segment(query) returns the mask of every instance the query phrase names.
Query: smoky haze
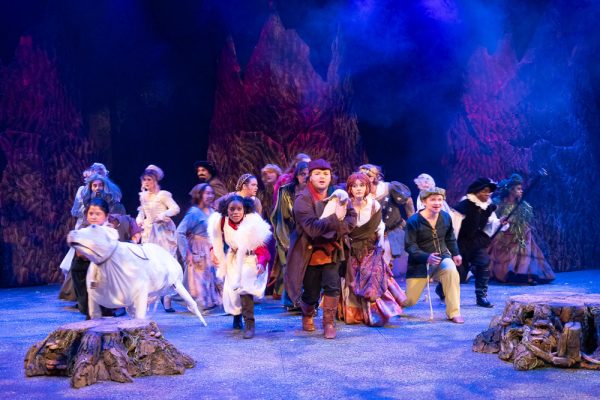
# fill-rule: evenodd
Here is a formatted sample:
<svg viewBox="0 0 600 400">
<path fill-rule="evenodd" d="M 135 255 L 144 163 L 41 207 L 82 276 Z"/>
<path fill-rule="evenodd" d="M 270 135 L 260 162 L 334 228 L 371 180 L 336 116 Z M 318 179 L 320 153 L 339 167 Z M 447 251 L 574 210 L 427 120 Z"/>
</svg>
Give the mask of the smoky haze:
<svg viewBox="0 0 600 400">
<path fill-rule="evenodd" d="M 287 29 L 295 29 L 310 48 L 313 66 L 324 78 L 331 55 L 331 42 L 338 33 L 342 39 L 343 53 L 342 74 L 351 80 L 354 92 L 353 105 L 359 121 L 359 127 L 370 161 L 384 167 L 386 178 L 403 181 L 416 190 L 411 180 L 422 171 L 434 175 L 440 185 L 445 185 L 442 161 L 447 151 L 446 134 L 455 116 L 465 111 L 462 103 L 467 67 L 475 50 L 482 47 L 490 54 L 496 53 L 501 39 L 508 38 L 518 60 L 532 53 L 532 42 L 552 58 L 536 66 L 537 81 L 531 84 L 535 118 L 549 125 L 548 113 L 566 109 L 581 113 L 590 131 L 596 130 L 600 73 L 592 55 L 597 54 L 599 36 L 594 28 L 599 8 L 588 2 L 513 0 L 332 1 L 296 0 L 272 2 L 266 0 L 150 1 L 116 1 L 96 2 L 23 0 L 19 2 L 2 2 L 0 56 L 4 65 L 10 63 L 20 35 L 28 34 L 55 59 L 65 85 L 84 118 L 84 130 L 89 129 L 88 116 L 106 111 L 111 119 L 111 145 L 96 154 L 96 159 L 110 164 L 113 176 L 123 189 L 126 208 L 133 213 L 138 201 L 139 173 L 151 162 L 161 166 L 166 174 L 164 184 L 182 205 L 188 202 L 187 193 L 195 181 L 191 166 L 195 160 L 206 157 L 208 127 L 212 113 L 218 57 L 228 35 L 232 35 L 241 67 L 247 63 L 269 13 L 276 9 Z M 554 66 L 556 59 L 568 57 L 583 73 L 579 80 L 562 81 Z M 586 98 L 586 107 L 576 110 L 566 98 Z M 543 31 L 551 23 L 564 27 L 559 37 L 550 29 Z M 522 140 L 543 136 L 544 132 L 525 133 Z M 598 135 L 591 135 L 591 144 L 598 150 Z M 552 49 L 558 40 L 563 44 L 553 54 Z"/>
</svg>

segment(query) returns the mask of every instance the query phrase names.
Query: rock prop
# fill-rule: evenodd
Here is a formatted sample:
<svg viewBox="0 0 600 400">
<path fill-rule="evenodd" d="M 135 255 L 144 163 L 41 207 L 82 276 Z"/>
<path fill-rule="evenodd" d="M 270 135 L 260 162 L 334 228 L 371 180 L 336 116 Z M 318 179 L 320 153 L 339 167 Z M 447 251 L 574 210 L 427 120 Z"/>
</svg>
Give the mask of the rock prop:
<svg viewBox="0 0 600 400">
<path fill-rule="evenodd" d="M 142 376 L 183 374 L 186 368 L 191 368 L 195 366 L 194 360 L 177 349 L 164 338 L 155 322 L 136 319 L 111 319 L 91 320 L 64 325 L 55 330 L 44 340 L 31 347 L 26 356 L 24 364 L 26 376 L 30 377 L 42 375 L 61 376 L 71 376 L 71 387 L 80 388 L 101 381 L 132 382 L 132 378 Z"/>
<path fill-rule="evenodd" d="M 507 302 L 502 315 L 494 317 L 489 328 L 478 335 L 473 342 L 473 351 L 484 353 L 498 353 L 499 358 L 506 361 L 512 361 L 516 370 L 529 370 L 540 367 L 548 366 L 582 368 L 600 370 L 600 294 L 582 294 L 567 292 L 557 292 L 511 296 Z"/>
</svg>

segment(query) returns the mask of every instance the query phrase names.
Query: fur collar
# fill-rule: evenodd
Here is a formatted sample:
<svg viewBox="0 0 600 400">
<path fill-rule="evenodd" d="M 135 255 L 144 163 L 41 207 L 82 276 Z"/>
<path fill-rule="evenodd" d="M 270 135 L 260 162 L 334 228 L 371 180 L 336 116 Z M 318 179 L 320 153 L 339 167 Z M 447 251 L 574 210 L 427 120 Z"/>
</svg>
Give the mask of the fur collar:
<svg viewBox="0 0 600 400">
<path fill-rule="evenodd" d="M 221 228 L 221 221 L 222 215 L 216 211 L 209 217 L 208 224 L 208 231 L 209 237 L 213 246 L 213 251 L 215 256 L 219 262 L 219 267 L 217 271 L 217 277 L 223 278 L 227 270 L 226 260 L 227 256 L 224 251 L 223 235 L 225 238 L 230 249 L 237 249 L 234 262 L 240 270 L 243 263 L 243 257 L 246 251 L 252 251 L 261 246 L 265 245 L 271 236 L 270 225 L 263 220 L 257 213 L 252 213 L 245 215 L 243 220 L 238 226 L 237 230 L 228 227 L 228 221 L 226 216 L 224 227 L 228 232 L 224 235 Z"/>
<path fill-rule="evenodd" d="M 256 213 L 251 213 L 246 215 L 236 231 L 235 239 L 238 249 L 247 250 L 253 250 L 265 244 L 271 235 L 270 229 L 270 225 L 264 221 L 260 215 Z"/>
<path fill-rule="evenodd" d="M 486 210 L 489 205 L 492 204 L 491 196 L 490 198 L 487 202 L 483 202 L 477 198 L 477 196 L 471 193 L 468 193 L 465 198 L 474 203 L 475 203 L 475 205 L 484 210 Z"/>
</svg>

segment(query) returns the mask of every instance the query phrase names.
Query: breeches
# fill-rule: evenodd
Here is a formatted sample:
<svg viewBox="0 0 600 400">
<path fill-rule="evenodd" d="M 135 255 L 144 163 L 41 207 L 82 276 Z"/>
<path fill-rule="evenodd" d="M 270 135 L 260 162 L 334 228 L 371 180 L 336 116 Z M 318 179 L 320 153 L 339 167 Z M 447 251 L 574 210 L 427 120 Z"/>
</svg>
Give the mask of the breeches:
<svg viewBox="0 0 600 400">
<path fill-rule="evenodd" d="M 309 305 L 317 305 L 322 288 L 324 296 L 337 297 L 340 295 L 340 287 L 339 264 L 335 263 L 331 263 L 317 266 L 308 266 L 305 273 L 303 281 L 303 286 L 302 301 Z"/>
<path fill-rule="evenodd" d="M 487 291 L 490 275 L 489 269 L 490 263 L 490 259 L 486 248 L 477 248 L 479 249 L 468 250 L 460 253 L 463 255 L 463 262 L 460 275 L 461 275 L 461 282 L 465 282 L 468 271 L 472 268 L 475 279 L 475 289 L 477 296 L 487 296 Z"/>
<path fill-rule="evenodd" d="M 456 265 L 451 258 L 445 258 L 438 267 L 434 267 L 433 271 L 431 271 L 431 276 L 436 277 L 442 285 L 446 299 L 446 313 L 448 318 L 452 318 L 456 316 L 460 315 L 460 280 Z M 407 300 L 403 305 L 409 307 L 417 303 L 427 283 L 427 278 L 408 278 L 406 281 L 406 292 Z"/>
</svg>

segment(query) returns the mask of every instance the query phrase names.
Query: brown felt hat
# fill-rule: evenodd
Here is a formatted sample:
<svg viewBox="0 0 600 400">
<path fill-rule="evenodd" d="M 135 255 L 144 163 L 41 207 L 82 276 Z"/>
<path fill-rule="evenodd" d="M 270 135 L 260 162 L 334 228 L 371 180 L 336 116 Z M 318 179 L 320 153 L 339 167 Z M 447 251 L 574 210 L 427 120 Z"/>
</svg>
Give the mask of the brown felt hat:
<svg viewBox="0 0 600 400">
<path fill-rule="evenodd" d="M 331 166 L 329 162 L 323 159 L 316 159 L 318 160 L 313 160 L 308 163 L 309 174 L 310 173 L 315 169 L 326 170 L 332 170 Z"/>
</svg>

